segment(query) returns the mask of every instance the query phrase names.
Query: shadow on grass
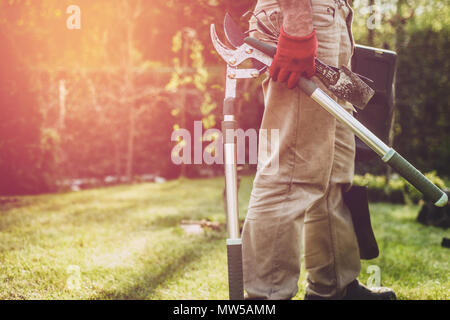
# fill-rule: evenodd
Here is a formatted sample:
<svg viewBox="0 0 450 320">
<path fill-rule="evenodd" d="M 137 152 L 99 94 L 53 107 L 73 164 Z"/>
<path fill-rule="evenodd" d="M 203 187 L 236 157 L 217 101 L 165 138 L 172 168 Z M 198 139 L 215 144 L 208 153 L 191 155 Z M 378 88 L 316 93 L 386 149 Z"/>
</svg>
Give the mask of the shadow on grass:
<svg viewBox="0 0 450 320">
<path fill-rule="evenodd" d="M 207 255 L 211 252 L 220 249 L 220 246 L 224 246 L 224 237 L 218 234 L 207 236 L 196 236 L 183 247 L 181 251 L 174 254 L 169 251 L 157 261 L 148 260 L 143 262 L 139 267 L 140 271 L 121 281 L 133 284 L 129 285 L 125 285 L 117 290 L 117 286 L 121 285 L 120 281 L 114 289 L 103 290 L 95 296 L 90 299 L 99 300 L 104 300 L 108 299 L 119 300 L 139 300 L 148 299 L 160 285 L 172 279 L 174 280 L 185 275 L 182 271 L 199 260 L 202 256 Z M 154 264 L 158 264 L 157 268 Z"/>
</svg>

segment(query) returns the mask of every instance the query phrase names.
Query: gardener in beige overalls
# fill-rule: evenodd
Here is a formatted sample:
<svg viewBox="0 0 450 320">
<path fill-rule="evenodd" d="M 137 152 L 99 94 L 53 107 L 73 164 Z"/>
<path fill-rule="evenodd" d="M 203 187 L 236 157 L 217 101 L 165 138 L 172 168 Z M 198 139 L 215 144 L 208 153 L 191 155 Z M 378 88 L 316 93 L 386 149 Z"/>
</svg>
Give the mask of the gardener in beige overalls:
<svg viewBox="0 0 450 320">
<path fill-rule="evenodd" d="M 279 158 L 279 169 L 275 175 L 268 169 L 271 164 L 260 161 L 254 183 L 243 233 L 244 284 L 248 299 L 290 299 L 297 294 L 300 269 L 301 243 L 304 239 L 305 267 L 308 273 L 305 299 L 392 299 L 396 296 L 390 289 L 369 290 L 356 280 L 360 272 L 360 261 L 359 250 L 349 210 L 344 204 L 342 194 L 351 186 L 354 170 L 355 142 L 353 133 L 342 125 L 295 86 L 301 75 L 314 78 L 314 60 L 316 56 L 325 63 L 334 66 L 349 65 L 353 50 L 353 40 L 351 31 L 352 11 L 346 0 L 258 0 L 255 12 L 279 10 L 283 17 L 277 52 L 269 71 L 270 77 L 263 82 L 265 109 L 261 129 L 279 129 L 280 145 L 275 151 Z M 256 29 L 256 18 L 250 21 L 250 29 Z M 351 113 L 353 107 L 339 100 Z M 253 37 L 261 36 L 260 32 L 254 32 Z"/>
</svg>

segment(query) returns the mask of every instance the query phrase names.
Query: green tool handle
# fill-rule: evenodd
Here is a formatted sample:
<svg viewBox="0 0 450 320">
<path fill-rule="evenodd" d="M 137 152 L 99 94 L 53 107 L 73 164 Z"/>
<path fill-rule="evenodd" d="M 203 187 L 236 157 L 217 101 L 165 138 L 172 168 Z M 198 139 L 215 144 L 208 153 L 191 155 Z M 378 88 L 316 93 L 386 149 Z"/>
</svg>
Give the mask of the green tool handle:
<svg viewBox="0 0 450 320">
<path fill-rule="evenodd" d="M 437 206 L 442 207 L 446 205 L 448 201 L 448 195 L 444 192 L 434 184 L 412 165 L 398 153 L 392 149 L 383 159 L 390 166 L 417 189 L 424 194 L 425 198 L 433 202 Z"/>
</svg>

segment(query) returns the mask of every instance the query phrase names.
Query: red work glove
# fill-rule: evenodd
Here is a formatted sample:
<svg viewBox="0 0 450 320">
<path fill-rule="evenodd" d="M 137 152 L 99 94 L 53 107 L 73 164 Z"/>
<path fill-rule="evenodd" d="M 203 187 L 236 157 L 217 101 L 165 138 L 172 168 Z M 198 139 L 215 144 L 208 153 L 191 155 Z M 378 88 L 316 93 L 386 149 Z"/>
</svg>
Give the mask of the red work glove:
<svg viewBox="0 0 450 320">
<path fill-rule="evenodd" d="M 311 78 L 315 73 L 315 59 L 317 55 L 317 48 L 318 44 L 315 30 L 309 35 L 302 37 L 296 37 L 286 34 L 282 27 L 278 42 L 277 51 L 269 70 L 270 75 L 274 81 L 287 82 L 287 86 L 291 89 L 297 86 L 301 76 L 305 75 L 307 78 Z"/>
</svg>

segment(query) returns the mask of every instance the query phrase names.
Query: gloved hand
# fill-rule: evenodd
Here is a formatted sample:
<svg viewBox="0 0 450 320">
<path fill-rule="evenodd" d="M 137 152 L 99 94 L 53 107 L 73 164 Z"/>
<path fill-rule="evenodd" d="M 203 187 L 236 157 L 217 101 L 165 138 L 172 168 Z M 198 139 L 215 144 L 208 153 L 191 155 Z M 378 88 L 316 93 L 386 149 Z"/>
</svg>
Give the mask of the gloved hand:
<svg viewBox="0 0 450 320">
<path fill-rule="evenodd" d="M 305 76 L 310 79 L 315 73 L 315 59 L 317 55 L 317 48 L 318 44 L 315 29 L 311 34 L 304 37 L 296 37 L 286 34 L 282 27 L 278 41 L 277 52 L 269 69 L 269 73 L 273 80 L 276 81 L 287 82 L 287 86 L 291 89 L 297 86 L 301 76 Z"/>
</svg>

